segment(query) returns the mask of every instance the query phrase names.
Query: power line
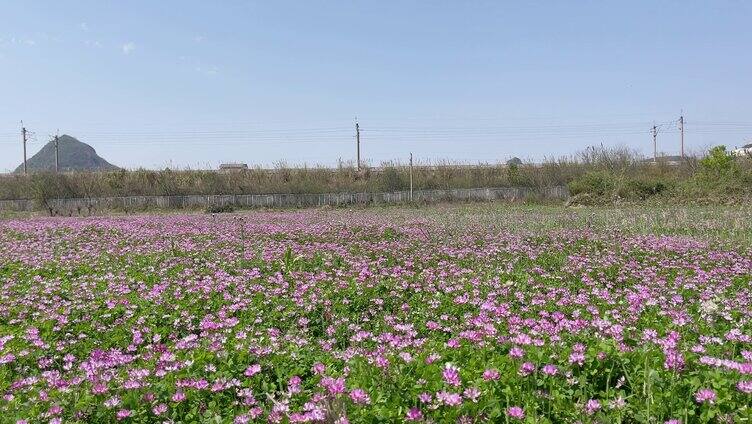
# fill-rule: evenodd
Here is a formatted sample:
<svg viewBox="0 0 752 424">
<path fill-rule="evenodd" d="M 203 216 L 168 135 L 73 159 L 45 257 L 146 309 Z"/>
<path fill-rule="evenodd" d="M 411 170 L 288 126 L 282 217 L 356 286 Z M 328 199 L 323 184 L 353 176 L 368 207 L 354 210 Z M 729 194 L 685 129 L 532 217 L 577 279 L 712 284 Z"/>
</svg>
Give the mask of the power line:
<svg viewBox="0 0 752 424">
<path fill-rule="evenodd" d="M 361 168 L 360 149 L 360 130 L 359 123 L 357 120 L 357 116 L 356 118 L 355 126 L 356 134 L 356 159 L 357 169 L 359 172 Z"/>
<path fill-rule="evenodd" d="M 27 152 L 26 148 L 27 136 L 27 131 L 23 124 L 23 121 L 21 121 L 22 138 L 23 142 L 23 166 L 24 174 L 27 174 Z"/>
<path fill-rule="evenodd" d="M 658 128 L 654 124 L 651 131 L 651 132 L 653 140 L 654 154 L 654 162 L 657 162 L 657 140 Z"/>
<path fill-rule="evenodd" d="M 684 122 L 683 111 L 680 117 L 679 122 L 681 134 L 681 157 L 683 158 L 685 157 L 684 152 Z"/>
<path fill-rule="evenodd" d="M 55 157 L 55 172 L 58 173 L 59 171 L 59 137 L 57 132 L 54 137 Z"/>
</svg>

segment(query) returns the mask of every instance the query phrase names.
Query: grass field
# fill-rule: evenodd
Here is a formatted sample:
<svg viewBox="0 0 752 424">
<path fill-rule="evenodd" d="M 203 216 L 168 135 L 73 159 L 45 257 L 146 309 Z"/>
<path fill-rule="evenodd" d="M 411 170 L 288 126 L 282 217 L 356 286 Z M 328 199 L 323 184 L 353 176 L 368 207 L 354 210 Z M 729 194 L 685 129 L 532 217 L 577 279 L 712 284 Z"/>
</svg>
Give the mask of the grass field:
<svg viewBox="0 0 752 424">
<path fill-rule="evenodd" d="M 27 218 L 15 216 L 0 221 L 0 423 L 164 422 L 205 423 L 292 422 L 362 423 L 383 422 L 522 422 L 643 423 L 748 422 L 752 416 L 752 207 L 562 208 L 478 204 L 407 208 L 399 207 L 220 214 L 177 214 L 75 218 Z"/>
</svg>

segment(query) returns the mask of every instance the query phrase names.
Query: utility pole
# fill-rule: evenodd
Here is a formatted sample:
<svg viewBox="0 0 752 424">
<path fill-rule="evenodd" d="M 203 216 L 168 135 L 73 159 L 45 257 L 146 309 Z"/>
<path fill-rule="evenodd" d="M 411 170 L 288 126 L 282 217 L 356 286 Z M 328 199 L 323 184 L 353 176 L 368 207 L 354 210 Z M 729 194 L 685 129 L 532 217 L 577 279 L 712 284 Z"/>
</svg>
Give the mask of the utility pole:
<svg viewBox="0 0 752 424">
<path fill-rule="evenodd" d="M 680 116 L 679 123 L 681 138 L 681 157 L 683 160 L 685 156 L 684 149 L 684 119 L 683 114 Z"/>
<path fill-rule="evenodd" d="M 59 174 L 59 142 L 58 144 L 59 138 L 59 130 L 54 137 L 55 157 L 55 172 Z"/>
<path fill-rule="evenodd" d="M 651 130 L 653 138 L 654 150 L 654 163 L 657 163 L 657 129 L 656 125 L 654 125 Z"/>
<path fill-rule="evenodd" d="M 409 163 L 410 167 L 409 171 L 410 189 L 410 198 L 409 196 L 411 203 L 413 200 L 413 156 L 411 151 L 410 156 L 410 161 Z"/>
<path fill-rule="evenodd" d="M 27 135 L 27 131 L 23 124 L 23 121 L 21 121 L 22 130 L 23 152 L 23 165 L 24 175 L 28 174 L 27 173 L 27 154 L 26 149 Z"/>
<path fill-rule="evenodd" d="M 361 168 L 360 149 L 360 137 L 359 124 L 356 117 L 355 130 L 356 128 L 356 159 L 357 169 L 359 172 Z"/>
</svg>

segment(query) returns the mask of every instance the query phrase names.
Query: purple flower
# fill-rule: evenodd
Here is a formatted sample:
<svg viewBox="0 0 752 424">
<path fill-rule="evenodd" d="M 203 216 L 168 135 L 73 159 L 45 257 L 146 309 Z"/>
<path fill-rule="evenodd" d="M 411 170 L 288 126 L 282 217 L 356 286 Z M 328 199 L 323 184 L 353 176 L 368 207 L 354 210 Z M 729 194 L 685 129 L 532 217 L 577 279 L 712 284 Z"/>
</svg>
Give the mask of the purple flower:
<svg viewBox="0 0 752 424">
<path fill-rule="evenodd" d="M 172 401 L 175 402 L 181 402 L 186 399 L 186 397 L 185 393 L 181 391 L 177 391 L 172 397 Z"/>
<path fill-rule="evenodd" d="M 117 420 L 122 420 L 131 416 L 132 415 L 132 411 L 127 409 L 122 409 L 118 411 L 116 415 Z"/>
<path fill-rule="evenodd" d="M 520 367 L 518 371 L 519 375 L 523 376 L 527 376 L 531 374 L 535 371 L 535 366 L 533 363 L 529 362 L 524 362 Z M 555 367 L 554 370 L 555 372 Z"/>
<path fill-rule="evenodd" d="M 246 369 L 244 373 L 245 376 L 250 378 L 254 375 L 255 375 L 261 371 L 261 366 L 258 364 L 253 364 Z"/>
<path fill-rule="evenodd" d="M 610 401 L 610 407 L 613 409 L 622 409 L 626 406 L 626 402 L 624 398 L 620 396 Z"/>
<path fill-rule="evenodd" d="M 524 350 L 518 346 L 514 346 L 514 347 L 510 349 L 509 353 L 510 357 L 515 358 L 522 358 L 524 355 Z"/>
<path fill-rule="evenodd" d="M 328 390 L 330 394 L 335 395 L 340 394 L 345 392 L 345 378 L 339 378 L 335 379 L 331 377 L 325 377 L 321 379 L 320 385 Z"/>
<path fill-rule="evenodd" d="M 298 376 L 292 376 L 288 381 L 288 390 L 290 394 L 296 394 L 300 392 L 301 390 L 301 385 L 302 381 L 300 377 Z"/>
<path fill-rule="evenodd" d="M 713 404 L 716 398 L 716 393 L 712 389 L 706 388 L 698 390 L 695 394 L 695 398 L 698 403 L 706 403 Z"/>
<path fill-rule="evenodd" d="M 359 388 L 351 390 L 349 395 L 352 401 L 357 404 L 370 404 L 370 398 L 368 394 L 363 390 Z"/>
<path fill-rule="evenodd" d="M 152 408 L 152 412 L 156 415 L 158 416 L 161 415 L 167 411 L 167 405 L 163 403 L 158 405 L 157 405 Z"/>
<path fill-rule="evenodd" d="M 113 396 L 115 397 L 110 398 L 104 402 L 104 406 L 108 408 L 114 408 L 114 407 L 119 405 L 120 404 L 120 400 L 117 396 Z"/>
<path fill-rule="evenodd" d="M 247 424 L 250 422 L 251 418 L 249 415 L 245 414 L 241 414 L 241 415 L 236 416 L 233 421 L 233 424 Z"/>
<path fill-rule="evenodd" d="M 585 411 L 587 415 L 591 415 L 600 410 L 601 406 L 600 402 L 596 399 L 592 399 L 588 400 L 585 406 Z"/>
<path fill-rule="evenodd" d="M 456 406 L 462 404 L 462 398 L 460 394 L 449 392 L 441 391 L 436 394 L 436 398 L 439 403 L 449 406 Z"/>
<path fill-rule="evenodd" d="M 454 366 L 450 363 L 446 363 L 444 369 L 442 373 L 444 381 L 448 384 L 457 387 L 461 385 L 461 381 L 458 368 Z"/>
<path fill-rule="evenodd" d="M 315 363 L 312 368 L 312 372 L 317 375 L 319 375 L 323 374 L 326 370 L 326 366 L 322 363 Z"/>
<path fill-rule="evenodd" d="M 525 417 L 524 409 L 522 407 L 518 406 L 511 406 L 506 409 L 506 415 L 510 418 L 516 419 L 519 420 L 523 420 Z"/>
<path fill-rule="evenodd" d="M 423 415 L 420 409 L 414 407 L 409 409 L 406 415 L 405 419 L 408 421 L 420 421 L 423 419 Z"/>
<path fill-rule="evenodd" d="M 475 403 L 477 403 L 478 399 L 481 395 L 481 391 L 477 388 L 473 387 L 471 387 L 466 389 L 463 393 L 464 397 L 469 400 Z"/>
<path fill-rule="evenodd" d="M 430 403 L 432 400 L 432 395 L 428 393 L 421 393 L 418 397 L 421 402 L 424 403 Z"/>
<path fill-rule="evenodd" d="M 738 390 L 744 393 L 748 394 L 752 394 L 752 380 L 748 380 L 744 381 L 740 381 L 736 386 Z"/>
<path fill-rule="evenodd" d="M 487 381 L 496 380 L 498 380 L 500 376 L 498 370 L 494 369 L 488 369 L 484 371 L 483 375 L 483 379 Z"/>
<path fill-rule="evenodd" d="M 426 356 L 425 362 L 426 364 L 430 364 L 440 359 L 441 357 L 439 354 L 435 353 L 431 353 L 427 358 Z"/>
<path fill-rule="evenodd" d="M 570 354 L 569 359 L 569 363 L 572 364 L 576 364 L 580 366 L 584 365 L 585 360 L 585 356 L 584 353 L 575 351 Z"/>
<path fill-rule="evenodd" d="M 547 375 L 552 376 L 556 375 L 558 373 L 558 369 L 555 365 L 551 364 L 547 364 L 542 368 L 542 372 Z"/>
</svg>

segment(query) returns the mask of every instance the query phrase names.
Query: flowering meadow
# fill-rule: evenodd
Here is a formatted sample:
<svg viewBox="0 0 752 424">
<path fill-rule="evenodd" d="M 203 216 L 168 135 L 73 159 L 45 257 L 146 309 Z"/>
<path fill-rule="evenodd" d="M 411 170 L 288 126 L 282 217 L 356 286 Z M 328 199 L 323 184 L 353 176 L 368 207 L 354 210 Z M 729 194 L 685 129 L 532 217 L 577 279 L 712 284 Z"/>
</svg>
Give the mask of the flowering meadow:
<svg viewBox="0 0 752 424">
<path fill-rule="evenodd" d="M 0 423 L 239 423 L 514 422 L 649 423 L 746 422 L 752 420 L 752 252 L 748 246 L 687 235 L 662 235 L 576 225 L 541 231 L 495 227 L 465 214 L 460 224 L 450 211 L 426 213 L 419 209 L 404 214 L 342 210 L 67 218 L 4 219 L 0 227 Z"/>
</svg>

